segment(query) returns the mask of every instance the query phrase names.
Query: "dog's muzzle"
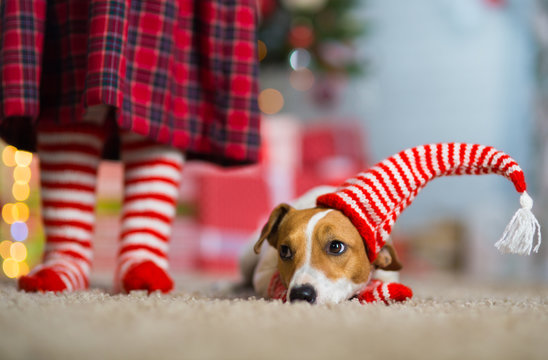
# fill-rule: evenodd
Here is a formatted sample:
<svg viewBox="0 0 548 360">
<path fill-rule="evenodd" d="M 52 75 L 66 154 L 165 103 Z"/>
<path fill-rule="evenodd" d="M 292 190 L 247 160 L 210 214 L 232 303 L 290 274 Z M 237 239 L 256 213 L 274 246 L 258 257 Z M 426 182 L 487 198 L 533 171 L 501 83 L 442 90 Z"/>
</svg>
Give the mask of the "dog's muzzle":
<svg viewBox="0 0 548 360">
<path fill-rule="evenodd" d="M 292 288 L 289 294 L 289 298 L 290 302 L 301 301 L 305 301 L 311 304 L 315 303 L 317 295 L 316 291 L 312 285 L 308 284 L 305 284 Z"/>
</svg>

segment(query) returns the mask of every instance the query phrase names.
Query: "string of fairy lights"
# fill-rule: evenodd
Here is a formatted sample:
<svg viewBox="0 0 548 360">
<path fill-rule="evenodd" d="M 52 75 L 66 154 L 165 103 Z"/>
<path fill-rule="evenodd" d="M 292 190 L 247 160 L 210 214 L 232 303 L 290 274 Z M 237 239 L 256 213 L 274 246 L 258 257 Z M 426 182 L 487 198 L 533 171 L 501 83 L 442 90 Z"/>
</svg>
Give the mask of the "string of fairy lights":
<svg viewBox="0 0 548 360">
<path fill-rule="evenodd" d="M 0 244 L 0 258 L 2 261 L 2 270 L 5 276 L 9 278 L 16 278 L 25 275 L 29 272 L 29 267 L 27 262 L 28 252 L 26 241 L 29 234 L 27 222 L 30 214 L 29 207 L 26 202 L 30 194 L 30 188 L 29 184 L 31 177 L 31 170 L 30 165 L 32 161 L 33 157 L 32 153 L 19 150 L 12 146 L 5 146 L 2 152 L 2 161 L 5 167 L 12 169 L 13 181 L 11 188 L 11 202 L 2 204 L 2 219 L 5 226 L 9 226 L 9 240 L 5 235 Z"/>
</svg>

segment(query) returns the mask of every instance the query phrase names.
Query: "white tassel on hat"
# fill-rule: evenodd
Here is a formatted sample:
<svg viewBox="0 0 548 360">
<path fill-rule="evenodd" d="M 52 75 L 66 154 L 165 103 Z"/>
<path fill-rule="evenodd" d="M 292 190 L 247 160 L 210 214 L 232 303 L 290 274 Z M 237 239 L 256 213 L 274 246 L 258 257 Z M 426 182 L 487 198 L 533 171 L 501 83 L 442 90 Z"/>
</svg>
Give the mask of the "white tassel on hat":
<svg viewBox="0 0 548 360">
<path fill-rule="evenodd" d="M 521 208 L 518 209 L 506 227 L 500 240 L 495 243 L 495 247 L 502 253 L 512 253 L 522 255 L 530 255 L 531 251 L 538 252 L 541 242 L 540 224 L 531 211 L 533 204 L 532 198 L 524 191 L 521 195 L 520 200 Z M 533 243 L 536 234 L 538 242 L 533 250 Z"/>
</svg>

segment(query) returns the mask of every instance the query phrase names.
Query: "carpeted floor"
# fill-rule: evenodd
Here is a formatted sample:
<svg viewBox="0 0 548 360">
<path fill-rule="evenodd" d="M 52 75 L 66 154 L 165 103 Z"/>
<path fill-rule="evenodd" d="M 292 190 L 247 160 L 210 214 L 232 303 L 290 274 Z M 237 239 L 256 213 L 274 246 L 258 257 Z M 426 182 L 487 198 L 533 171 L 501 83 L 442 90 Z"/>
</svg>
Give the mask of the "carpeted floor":
<svg viewBox="0 0 548 360">
<path fill-rule="evenodd" d="M 12 282 L 0 284 L 0 359 L 294 359 L 498 359 L 548 359 L 548 286 L 483 285 L 454 279 L 429 279 L 406 281 L 415 291 L 415 299 L 403 305 L 363 305 L 353 302 L 332 306 L 291 305 L 252 299 L 235 299 L 241 292 L 232 291 L 229 287 L 194 278 L 178 279 L 178 290 L 170 296 L 135 294 L 127 295 L 109 295 L 104 289 L 70 294 L 29 294 L 17 292 Z"/>
</svg>

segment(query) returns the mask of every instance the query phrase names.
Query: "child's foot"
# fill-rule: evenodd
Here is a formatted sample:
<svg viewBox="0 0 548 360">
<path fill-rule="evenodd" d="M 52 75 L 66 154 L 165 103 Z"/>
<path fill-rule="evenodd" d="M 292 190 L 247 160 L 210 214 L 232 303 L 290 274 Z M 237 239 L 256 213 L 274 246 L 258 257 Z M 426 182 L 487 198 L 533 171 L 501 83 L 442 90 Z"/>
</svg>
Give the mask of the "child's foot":
<svg viewBox="0 0 548 360">
<path fill-rule="evenodd" d="M 61 266 L 55 266 L 47 267 L 41 266 L 40 268 L 36 269 L 28 275 L 19 278 L 18 283 L 19 289 L 29 292 L 45 292 L 50 291 L 57 292 L 81 290 L 84 290 L 88 288 L 88 279 L 76 275 L 68 268 Z"/>
<path fill-rule="evenodd" d="M 152 292 L 159 290 L 163 293 L 169 293 L 173 288 L 173 281 L 169 275 L 165 271 L 150 260 L 146 260 L 135 264 L 130 267 L 122 277 L 122 288 L 125 292 L 129 292 L 133 290 L 147 290 L 149 294 Z"/>
</svg>

